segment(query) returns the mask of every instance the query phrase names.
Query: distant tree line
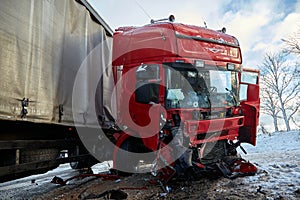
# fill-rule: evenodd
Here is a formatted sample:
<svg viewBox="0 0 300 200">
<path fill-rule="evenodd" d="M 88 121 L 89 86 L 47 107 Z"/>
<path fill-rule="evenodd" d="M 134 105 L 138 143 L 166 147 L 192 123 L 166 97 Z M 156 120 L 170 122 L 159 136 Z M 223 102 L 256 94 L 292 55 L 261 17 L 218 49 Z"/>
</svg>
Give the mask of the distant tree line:
<svg viewBox="0 0 300 200">
<path fill-rule="evenodd" d="M 259 66 L 261 73 L 261 111 L 272 118 L 275 131 L 280 131 L 278 123 L 281 121 L 285 126 L 286 131 L 291 131 L 291 124 L 300 127 L 299 119 L 300 115 L 300 68 L 298 60 L 300 56 L 300 28 L 297 33 L 287 39 L 282 39 L 286 47 L 275 53 L 266 53 L 263 63 Z"/>
</svg>

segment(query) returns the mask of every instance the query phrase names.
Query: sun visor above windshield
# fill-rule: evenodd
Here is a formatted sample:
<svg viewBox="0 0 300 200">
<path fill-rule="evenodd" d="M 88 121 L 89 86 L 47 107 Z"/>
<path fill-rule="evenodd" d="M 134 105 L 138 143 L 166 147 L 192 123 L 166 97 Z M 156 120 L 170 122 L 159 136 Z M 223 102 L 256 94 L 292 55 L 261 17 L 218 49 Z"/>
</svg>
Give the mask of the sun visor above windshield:
<svg viewBox="0 0 300 200">
<path fill-rule="evenodd" d="M 241 64 L 242 61 L 240 49 L 237 39 L 224 33 L 196 26 L 185 25 L 177 23 L 158 23 L 141 27 L 119 28 L 114 35 L 114 46 L 118 48 L 113 48 L 113 65 L 116 66 L 136 63 L 140 63 L 148 61 L 161 61 L 166 57 L 176 57 L 193 58 L 207 60 L 223 61 L 226 62 Z"/>
</svg>

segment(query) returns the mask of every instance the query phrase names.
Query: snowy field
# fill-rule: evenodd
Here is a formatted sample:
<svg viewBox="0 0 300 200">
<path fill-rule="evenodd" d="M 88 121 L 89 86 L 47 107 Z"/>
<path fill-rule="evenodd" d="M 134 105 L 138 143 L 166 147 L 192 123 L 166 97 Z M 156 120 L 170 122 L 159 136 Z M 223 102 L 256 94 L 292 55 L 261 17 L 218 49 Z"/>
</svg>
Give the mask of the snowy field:
<svg viewBox="0 0 300 200">
<path fill-rule="evenodd" d="M 118 182 L 112 181 L 102 181 L 101 179 L 89 178 L 74 180 L 67 184 L 66 186 L 54 185 L 49 182 L 55 175 L 65 179 L 79 173 L 70 169 L 68 164 L 61 165 L 60 167 L 45 174 L 37 175 L 32 176 L 0 184 L 0 199 L 61 199 L 65 200 L 72 199 L 84 199 L 81 194 L 100 194 L 110 189 L 124 188 L 128 188 L 132 187 L 137 188 L 147 188 L 142 190 L 124 190 L 128 195 L 128 200 L 159 199 L 179 199 L 200 200 L 198 199 L 213 200 L 217 199 L 224 200 L 254 199 L 265 200 L 295 200 L 300 199 L 300 131 L 292 131 L 290 132 L 282 132 L 269 135 L 259 135 L 257 138 L 257 144 L 254 148 L 252 145 L 243 144 L 244 149 L 249 153 L 246 155 L 241 152 L 242 157 L 255 164 L 258 168 L 258 172 L 255 176 L 241 177 L 232 180 L 227 178 L 221 178 L 214 180 L 204 178 L 198 181 L 191 181 L 175 182 L 169 185 L 171 189 L 170 193 L 165 193 L 160 186 L 150 184 L 148 181 L 154 178 L 149 174 L 138 174 L 125 178 L 121 178 Z M 103 162 L 92 167 L 94 173 L 106 171 L 112 166 L 112 162 Z"/>
<path fill-rule="evenodd" d="M 265 195 L 266 199 L 300 199 L 300 131 L 293 131 L 289 132 L 280 132 L 267 135 L 259 135 L 257 138 L 257 145 L 254 147 L 251 145 L 244 144 L 243 146 L 248 153 L 247 155 L 242 155 L 242 157 L 257 165 L 259 170 L 257 175 L 249 177 L 245 177 L 243 181 L 245 184 L 249 183 L 253 189 L 262 188 L 258 190 L 261 194 Z"/>
</svg>

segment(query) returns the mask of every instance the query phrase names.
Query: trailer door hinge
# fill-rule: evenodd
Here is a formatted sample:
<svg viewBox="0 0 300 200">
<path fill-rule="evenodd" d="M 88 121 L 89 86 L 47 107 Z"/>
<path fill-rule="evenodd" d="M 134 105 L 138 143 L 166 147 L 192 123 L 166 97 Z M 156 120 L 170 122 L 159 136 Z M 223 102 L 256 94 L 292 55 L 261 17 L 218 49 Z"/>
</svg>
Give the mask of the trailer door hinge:
<svg viewBox="0 0 300 200">
<path fill-rule="evenodd" d="M 28 111 L 29 99 L 27 98 L 26 100 L 25 96 L 21 101 L 20 99 L 22 108 L 21 113 L 21 117 L 22 119 L 25 118 L 28 113 Z"/>
</svg>

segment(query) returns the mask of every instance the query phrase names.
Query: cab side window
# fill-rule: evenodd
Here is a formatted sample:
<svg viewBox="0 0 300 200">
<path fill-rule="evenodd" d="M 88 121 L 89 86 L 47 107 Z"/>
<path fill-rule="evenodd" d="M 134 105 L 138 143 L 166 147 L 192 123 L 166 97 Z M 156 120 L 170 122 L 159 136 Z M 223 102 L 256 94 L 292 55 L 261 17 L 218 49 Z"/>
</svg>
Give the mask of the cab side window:
<svg viewBox="0 0 300 200">
<path fill-rule="evenodd" d="M 137 80 L 135 94 L 135 98 L 136 102 L 142 103 L 146 103 L 147 104 L 152 102 L 154 103 L 158 103 L 159 101 L 158 97 L 159 95 L 159 90 L 160 72 L 159 65 L 157 64 L 151 64 L 149 65 L 143 64 L 137 68 L 136 73 L 136 78 Z"/>
<path fill-rule="evenodd" d="M 241 75 L 240 93 L 239 97 L 241 102 L 242 101 L 247 100 L 247 99 L 248 93 L 247 95 L 249 85 L 257 85 L 259 80 L 258 75 L 258 73 L 252 72 L 242 72 Z"/>
</svg>

